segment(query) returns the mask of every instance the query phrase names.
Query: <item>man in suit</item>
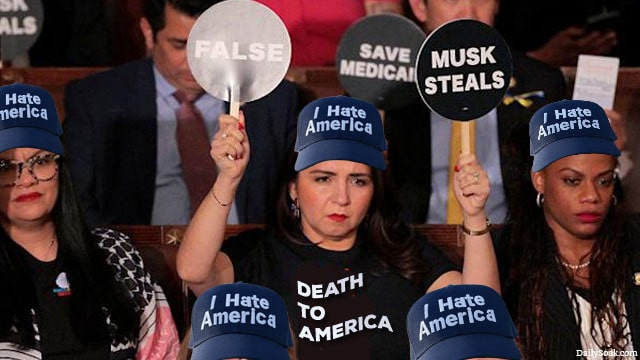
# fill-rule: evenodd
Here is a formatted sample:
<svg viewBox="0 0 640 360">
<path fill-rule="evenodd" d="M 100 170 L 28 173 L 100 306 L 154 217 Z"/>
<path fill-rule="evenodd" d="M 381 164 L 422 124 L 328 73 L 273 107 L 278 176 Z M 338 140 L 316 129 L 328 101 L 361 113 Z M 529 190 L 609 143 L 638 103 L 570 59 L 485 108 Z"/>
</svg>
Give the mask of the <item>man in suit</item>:
<svg viewBox="0 0 640 360">
<path fill-rule="evenodd" d="M 530 173 L 527 167 L 528 151 L 528 123 L 531 116 L 536 110 L 545 104 L 566 98 L 566 87 L 562 73 L 557 69 L 513 52 L 513 74 L 507 96 L 494 110 L 476 121 L 476 156 L 487 172 L 491 185 L 491 194 L 487 204 L 488 215 L 494 223 L 502 223 L 517 204 L 515 200 L 520 179 Z M 446 223 L 447 189 L 449 165 L 449 144 L 451 121 L 431 111 L 420 99 L 416 103 L 399 110 L 387 111 L 385 118 L 385 132 L 388 142 L 388 158 L 390 171 L 402 206 L 402 216 L 411 223 Z M 409 0 L 413 15 L 427 33 L 449 21 L 457 19 L 474 19 L 492 26 L 500 1 L 461 1 L 453 2 L 446 0 Z M 526 101 L 512 101 L 516 95 L 524 96 Z"/>
<path fill-rule="evenodd" d="M 71 161 L 71 170 L 89 221 L 94 224 L 185 224 L 189 222 L 192 208 L 182 170 L 175 132 L 180 103 L 174 95 L 176 91 L 199 96 L 194 104 L 204 119 L 206 129 L 210 140 L 216 132 L 218 115 L 228 112 L 228 104 L 204 92 L 192 75 L 188 66 L 186 50 L 188 35 L 198 16 L 208 8 L 222 0 L 145 0 L 143 17 L 140 24 L 150 58 L 138 60 L 69 84 L 65 96 L 66 119 L 64 123 L 65 144 Z M 231 223 L 263 223 L 273 196 L 280 166 L 295 138 L 298 94 L 294 84 L 284 81 L 264 98 L 245 104 L 241 109 L 245 115 L 247 132 L 252 142 L 252 158 L 233 205 Z"/>
</svg>

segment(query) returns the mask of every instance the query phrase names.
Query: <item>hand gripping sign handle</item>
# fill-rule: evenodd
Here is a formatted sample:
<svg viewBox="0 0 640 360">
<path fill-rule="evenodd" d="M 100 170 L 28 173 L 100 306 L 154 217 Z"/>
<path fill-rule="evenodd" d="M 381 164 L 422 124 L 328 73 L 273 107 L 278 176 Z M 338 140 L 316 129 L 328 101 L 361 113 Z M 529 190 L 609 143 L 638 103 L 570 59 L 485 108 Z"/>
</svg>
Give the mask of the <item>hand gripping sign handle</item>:
<svg viewBox="0 0 640 360">
<path fill-rule="evenodd" d="M 455 174 L 455 168 L 458 158 L 458 154 L 471 154 L 472 152 L 475 134 L 475 119 L 468 121 L 452 121 L 450 145 L 450 164 L 447 199 L 447 211 L 446 222 L 449 224 L 459 224 L 463 221 L 462 212 L 457 202 L 453 189 L 453 181 Z"/>
<path fill-rule="evenodd" d="M 230 101 L 230 110 L 229 114 L 235 118 L 239 118 L 239 112 L 240 104 L 239 99 L 240 97 L 239 88 L 237 84 L 233 84 L 229 89 L 230 95 L 229 97 Z"/>
</svg>

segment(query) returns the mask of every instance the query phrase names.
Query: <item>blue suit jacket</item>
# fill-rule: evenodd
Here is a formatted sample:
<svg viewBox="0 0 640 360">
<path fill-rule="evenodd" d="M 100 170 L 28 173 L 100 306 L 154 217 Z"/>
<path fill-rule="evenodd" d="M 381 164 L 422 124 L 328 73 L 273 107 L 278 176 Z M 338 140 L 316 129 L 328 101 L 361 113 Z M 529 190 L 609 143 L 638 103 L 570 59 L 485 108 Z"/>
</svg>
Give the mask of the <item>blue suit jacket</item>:
<svg viewBox="0 0 640 360">
<path fill-rule="evenodd" d="M 64 142 L 75 184 L 89 222 L 93 224 L 150 224 L 155 188 L 157 147 L 162 145 L 157 143 L 157 117 L 155 84 L 152 60 L 144 58 L 68 84 L 65 93 L 65 106 L 67 117 L 64 123 Z M 295 139 L 298 109 L 298 90 L 292 82 L 284 81 L 264 98 L 245 104 L 243 108 L 246 119 L 246 130 L 251 141 L 251 158 L 237 193 L 236 202 L 240 223 L 265 223 L 268 211 L 272 212 L 280 168 Z"/>
</svg>

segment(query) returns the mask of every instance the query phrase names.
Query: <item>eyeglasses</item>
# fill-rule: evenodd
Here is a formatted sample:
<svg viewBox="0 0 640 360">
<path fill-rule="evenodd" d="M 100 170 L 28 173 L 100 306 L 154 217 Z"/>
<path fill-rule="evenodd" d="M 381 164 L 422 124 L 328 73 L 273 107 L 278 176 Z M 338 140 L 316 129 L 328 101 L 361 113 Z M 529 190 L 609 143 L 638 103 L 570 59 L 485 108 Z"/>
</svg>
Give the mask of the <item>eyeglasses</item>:
<svg viewBox="0 0 640 360">
<path fill-rule="evenodd" d="M 15 185 L 20 177 L 24 168 L 26 168 L 35 180 L 44 182 L 52 180 L 56 175 L 58 171 L 57 159 L 61 156 L 56 154 L 45 154 L 35 156 L 23 162 L 17 162 L 12 160 L 0 159 L 0 187 L 10 187 Z"/>
</svg>

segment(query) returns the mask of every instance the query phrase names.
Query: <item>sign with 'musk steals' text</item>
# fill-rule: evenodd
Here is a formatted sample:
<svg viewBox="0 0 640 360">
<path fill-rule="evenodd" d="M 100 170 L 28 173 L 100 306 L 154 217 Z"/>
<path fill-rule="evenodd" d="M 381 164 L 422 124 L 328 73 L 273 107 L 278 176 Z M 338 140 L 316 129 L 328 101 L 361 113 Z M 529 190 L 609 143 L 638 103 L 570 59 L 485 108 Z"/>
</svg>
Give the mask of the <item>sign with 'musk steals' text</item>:
<svg viewBox="0 0 640 360">
<path fill-rule="evenodd" d="M 402 107 L 417 100 L 418 96 L 414 85 L 415 73 L 415 63 L 418 51 L 425 38 L 424 32 L 414 23 L 405 17 L 394 14 L 379 14 L 365 17 L 359 20 L 346 30 L 340 42 L 336 56 L 336 66 L 339 79 L 342 86 L 349 95 L 372 103 L 378 108 L 387 110 Z"/>
<path fill-rule="evenodd" d="M 270 8 L 251 0 L 222 1 L 208 9 L 198 17 L 189 35 L 187 43 L 187 57 L 190 68 L 197 82 L 210 94 L 220 99 L 231 102 L 232 110 L 234 104 L 256 100 L 267 95 L 282 81 L 289 67 L 291 56 L 291 44 L 289 35 L 281 19 Z"/>
<path fill-rule="evenodd" d="M 466 121 L 478 118 L 495 108 L 507 91 L 512 71 L 512 58 L 507 44 L 500 34 L 490 26 L 476 20 L 464 19 L 446 23 L 436 29 L 427 37 L 419 51 L 416 67 L 416 84 L 420 95 L 429 108 L 444 117 L 453 120 Z"/>
<path fill-rule="evenodd" d="M 44 19 L 44 12 L 41 0 L 0 0 L 0 60 L 9 61 L 24 53 L 32 47 L 40 34 Z"/>
</svg>

